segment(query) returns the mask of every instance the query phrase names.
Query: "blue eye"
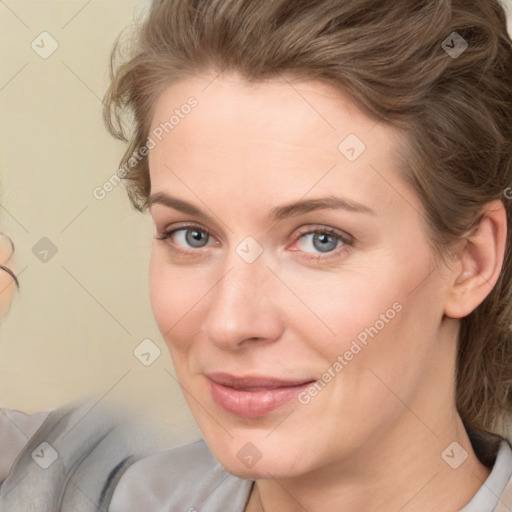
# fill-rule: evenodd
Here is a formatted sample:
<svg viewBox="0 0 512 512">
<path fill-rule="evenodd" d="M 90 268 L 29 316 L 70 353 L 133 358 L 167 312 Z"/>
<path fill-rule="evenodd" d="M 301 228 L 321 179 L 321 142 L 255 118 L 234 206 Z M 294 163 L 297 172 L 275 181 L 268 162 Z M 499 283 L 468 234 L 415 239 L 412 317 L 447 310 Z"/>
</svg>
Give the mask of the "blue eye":
<svg viewBox="0 0 512 512">
<path fill-rule="evenodd" d="M 195 249 L 199 249 L 206 246 L 211 235 L 208 231 L 198 226 L 186 226 L 166 231 L 160 237 L 156 237 L 157 240 L 177 239 L 181 239 L 181 246 L 188 244 L 191 247 Z M 174 247 L 175 244 L 169 245 L 172 251 L 188 253 L 186 250 Z"/>
<path fill-rule="evenodd" d="M 313 247 L 317 249 L 321 252 L 329 252 L 337 248 L 337 245 L 340 239 L 332 235 L 325 232 L 313 232 L 302 235 L 301 238 L 311 237 L 310 241 Z"/>
<path fill-rule="evenodd" d="M 209 238 L 209 234 L 202 230 L 196 229 L 187 228 L 174 231 L 176 238 L 180 238 L 178 233 L 183 232 L 184 236 L 181 236 L 181 238 L 185 240 L 187 244 L 194 248 L 199 248 L 204 247 L 207 243 Z"/>
<path fill-rule="evenodd" d="M 348 250 L 354 243 L 351 238 L 343 235 L 335 229 L 327 227 L 319 227 L 313 230 L 304 230 L 298 234 L 297 240 L 305 239 L 309 236 L 309 245 L 318 252 L 303 250 L 298 251 L 310 255 L 304 257 L 307 259 L 325 259 L 337 255 L 341 252 Z M 208 230 L 196 225 L 184 226 L 166 231 L 155 239 L 164 241 L 168 239 L 172 241 L 169 245 L 170 250 L 174 252 L 189 255 L 200 252 L 193 249 L 200 249 L 207 246 L 209 241 L 212 236 Z M 298 252 L 294 248 L 293 252 Z M 322 254 L 327 254 L 327 256 L 322 256 Z"/>
<path fill-rule="evenodd" d="M 301 251 L 307 254 L 306 259 L 314 259 L 318 260 L 338 256 L 342 252 L 344 252 L 354 245 L 353 240 L 348 237 L 343 235 L 335 229 L 327 227 L 320 227 L 313 230 L 305 230 L 299 233 L 298 241 L 302 240 L 306 240 L 310 243 L 308 245 L 318 252 L 310 251 Z M 322 254 L 326 254 L 326 256 L 322 256 Z"/>
</svg>

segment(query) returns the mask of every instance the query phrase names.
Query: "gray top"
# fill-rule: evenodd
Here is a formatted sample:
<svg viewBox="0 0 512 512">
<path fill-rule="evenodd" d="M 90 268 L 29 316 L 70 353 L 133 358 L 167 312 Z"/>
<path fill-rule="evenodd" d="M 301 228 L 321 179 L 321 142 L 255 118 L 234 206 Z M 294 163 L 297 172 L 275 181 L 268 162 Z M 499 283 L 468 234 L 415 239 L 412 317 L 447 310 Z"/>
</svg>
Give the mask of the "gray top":
<svg viewBox="0 0 512 512">
<path fill-rule="evenodd" d="M 0 407 L 0 485 L 8 475 L 14 462 L 25 445 L 29 438 L 33 436 L 48 416 L 49 412 L 40 412 L 31 415 L 15 410 Z"/>
<path fill-rule="evenodd" d="M 215 459 L 204 440 L 197 441 L 179 446 L 138 461 L 127 470 L 116 487 L 108 512 L 240 512 L 244 512 L 254 481 L 241 479 L 227 472 Z M 502 440 L 490 475 L 469 503 L 459 512 L 512 512 L 512 448 L 508 441 Z"/>
<path fill-rule="evenodd" d="M 102 407 L 95 401 L 86 401 L 49 412 L 29 415 L 0 408 L 0 512 L 244 512 L 254 481 L 241 479 L 229 473 L 215 460 L 204 439 L 146 456 L 162 446 L 161 441 L 152 440 L 153 432 L 135 427 L 131 422 L 122 420 L 107 407 Z M 492 434 L 478 433 L 465 426 L 478 459 L 492 470 L 488 478 L 470 501 L 460 512 L 512 512 L 512 448 L 508 441 Z"/>
<path fill-rule="evenodd" d="M 246 505 L 254 481 L 241 479 L 227 472 L 215 459 L 204 440 L 199 440 L 164 451 L 138 461 L 126 471 L 115 490 L 108 512 L 242 512 Z"/>
<path fill-rule="evenodd" d="M 116 412 L 94 400 L 84 400 L 48 412 L 29 415 L 0 407 L 0 454 L 1 462 L 0 512 L 107 512 L 113 491 L 126 468 L 140 458 L 154 452 L 158 446 L 153 446 L 152 432 L 138 427 Z"/>
</svg>

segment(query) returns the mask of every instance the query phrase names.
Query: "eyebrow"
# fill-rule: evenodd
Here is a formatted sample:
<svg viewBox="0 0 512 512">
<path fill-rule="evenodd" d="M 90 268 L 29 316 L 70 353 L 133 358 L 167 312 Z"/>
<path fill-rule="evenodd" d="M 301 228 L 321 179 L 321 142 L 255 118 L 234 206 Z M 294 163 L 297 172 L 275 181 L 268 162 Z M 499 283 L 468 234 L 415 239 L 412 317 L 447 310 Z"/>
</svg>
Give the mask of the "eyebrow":
<svg viewBox="0 0 512 512">
<path fill-rule="evenodd" d="M 343 198 L 330 195 L 325 197 L 301 200 L 272 208 L 267 215 L 267 220 L 271 222 L 303 214 L 322 209 L 341 209 L 357 213 L 363 213 L 372 215 L 376 215 L 376 212 L 366 205 Z M 149 197 L 147 204 L 148 209 L 155 204 L 159 204 L 176 210 L 208 220 L 210 217 L 195 206 L 188 202 L 171 196 L 163 192 L 156 192 Z"/>
</svg>

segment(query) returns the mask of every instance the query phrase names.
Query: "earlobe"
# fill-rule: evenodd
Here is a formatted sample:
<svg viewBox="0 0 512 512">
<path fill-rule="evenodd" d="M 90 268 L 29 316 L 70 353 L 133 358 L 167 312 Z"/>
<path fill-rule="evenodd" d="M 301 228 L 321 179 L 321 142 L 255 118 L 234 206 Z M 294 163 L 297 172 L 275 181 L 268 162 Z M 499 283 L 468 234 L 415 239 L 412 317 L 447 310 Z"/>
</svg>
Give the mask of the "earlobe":
<svg viewBox="0 0 512 512">
<path fill-rule="evenodd" d="M 445 306 L 445 315 L 452 318 L 462 318 L 468 315 L 482 303 L 492 290 L 498 279 L 503 265 L 507 234 L 507 218 L 505 208 L 501 200 L 496 200 L 487 204 L 484 210 L 479 224 L 467 239 L 468 243 L 459 257 L 458 264 L 453 266 L 453 270 L 450 277 L 453 283 L 448 290 Z"/>
</svg>

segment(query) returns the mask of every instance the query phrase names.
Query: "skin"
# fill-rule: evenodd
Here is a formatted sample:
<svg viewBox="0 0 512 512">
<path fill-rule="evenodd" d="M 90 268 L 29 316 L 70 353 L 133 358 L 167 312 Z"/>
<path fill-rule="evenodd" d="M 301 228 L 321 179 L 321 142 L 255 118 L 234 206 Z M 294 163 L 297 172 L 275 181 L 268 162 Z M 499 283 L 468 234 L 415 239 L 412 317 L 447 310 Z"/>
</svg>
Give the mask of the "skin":
<svg viewBox="0 0 512 512">
<path fill-rule="evenodd" d="M 206 219 L 155 202 L 150 208 L 155 230 L 150 265 L 150 293 L 154 316 L 167 344 L 187 402 L 213 454 L 228 471 L 240 477 L 257 480 L 245 510 L 329 512 L 345 510 L 420 512 L 458 510 L 472 498 L 490 472 L 476 457 L 455 406 L 453 386 L 459 321 L 481 303 L 494 286 L 502 267 L 507 221 L 501 201 L 493 202 L 468 247 L 462 246 L 450 265 L 436 265 L 424 225 L 420 200 L 404 181 L 395 149 L 401 134 L 365 115 L 340 93 L 321 82 L 280 80 L 250 86 L 236 74 L 201 76 L 171 85 L 156 101 L 151 130 L 194 95 L 199 104 L 149 154 L 151 193 L 163 192 L 189 202 L 211 217 Z M 212 400 L 205 372 L 222 371 L 238 375 L 261 374 L 278 378 L 320 378 L 362 331 L 376 322 L 397 301 L 403 308 L 306 406 L 294 400 L 264 417 L 249 420 L 227 413 Z M 359 202 L 374 210 L 375 215 L 329 208 L 271 222 L 265 216 L 274 206 L 331 194 Z M 329 227 L 356 239 L 353 248 L 340 243 L 330 252 L 321 252 L 322 243 L 297 231 Z M 366 144 L 366 150 L 352 163 L 339 152 L 338 145 L 351 132 Z M 235 250 L 248 235 L 255 238 L 264 251 L 253 263 L 246 263 Z M 451 468 L 440 455 L 455 440 L 469 455 L 457 469 Z M 187 243 L 183 222 L 211 231 L 200 248 Z M 249 469 L 236 455 L 249 441 L 260 451 L 261 459 Z M 182 228 L 169 239 L 158 240 L 166 230 Z"/>
<path fill-rule="evenodd" d="M 14 294 L 16 291 L 16 286 L 14 280 L 7 272 L 0 268 L 0 322 L 5 318 L 9 311 L 11 306 Z M 0 264 L 8 268 L 16 273 L 16 269 L 13 261 L 14 257 L 12 253 L 12 248 L 9 242 L 5 237 L 0 235 Z"/>
</svg>

